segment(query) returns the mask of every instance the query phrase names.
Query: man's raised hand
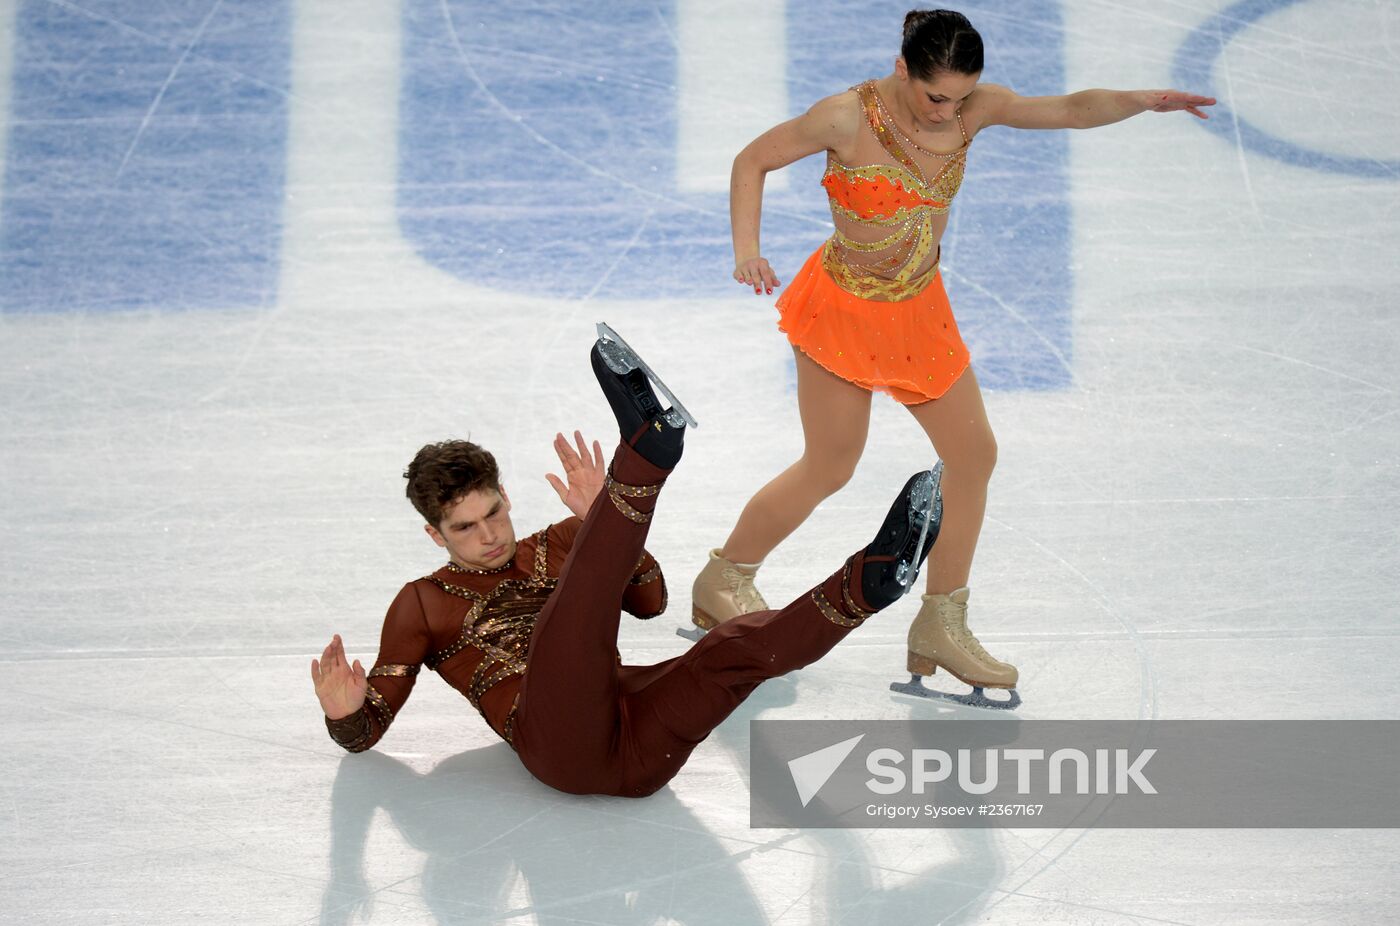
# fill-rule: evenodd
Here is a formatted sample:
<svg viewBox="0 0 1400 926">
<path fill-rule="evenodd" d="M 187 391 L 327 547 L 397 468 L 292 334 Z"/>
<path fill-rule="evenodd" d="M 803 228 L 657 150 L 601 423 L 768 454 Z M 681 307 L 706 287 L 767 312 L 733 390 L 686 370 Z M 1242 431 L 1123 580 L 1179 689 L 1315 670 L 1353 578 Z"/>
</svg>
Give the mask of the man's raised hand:
<svg viewBox="0 0 1400 926">
<path fill-rule="evenodd" d="M 337 633 L 318 660 L 314 658 L 311 663 L 311 672 L 316 694 L 327 717 L 332 720 L 338 720 L 353 714 L 363 706 L 368 686 L 366 672 L 357 658 L 351 666 L 347 661 L 342 640 Z"/>
<path fill-rule="evenodd" d="M 554 448 L 564 470 L 564 479 L 552 473 L 546 475 L 546 479 L 572 513 L 581 518 L 585 517 L 594 500 L 602 489 L 607 472 L 600 443 L 594 440 L 591 454 L 581 432 L 576 430 L 574 434 L 577 450 L 569 444 L 568 440 L 560 433 L 556 434 Z"/>
</svg>

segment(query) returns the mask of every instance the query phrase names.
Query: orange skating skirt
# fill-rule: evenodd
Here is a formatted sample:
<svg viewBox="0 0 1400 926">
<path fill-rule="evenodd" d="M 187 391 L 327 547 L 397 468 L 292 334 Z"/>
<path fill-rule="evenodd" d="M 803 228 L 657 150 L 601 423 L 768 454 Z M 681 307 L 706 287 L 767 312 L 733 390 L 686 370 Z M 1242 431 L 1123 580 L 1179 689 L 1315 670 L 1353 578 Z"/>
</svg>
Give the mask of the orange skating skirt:
<svg viewBox="0 0 1400 926">
<path fill-rule="evenodd" d="M 861 298 L 841 289 L 823 264 L 823 245 L 806 262 L 775 304 L 780 314 L 778 325 L 793 345 L 830 372 L 865 389 L 885 392 L 904 405 L 917 405 L 940 397 L 954 384 L 969 364 L 969 353 L 962 340 L 938 271 L 920 292 L 900 301 L 878 301 Z"/>
</svg>

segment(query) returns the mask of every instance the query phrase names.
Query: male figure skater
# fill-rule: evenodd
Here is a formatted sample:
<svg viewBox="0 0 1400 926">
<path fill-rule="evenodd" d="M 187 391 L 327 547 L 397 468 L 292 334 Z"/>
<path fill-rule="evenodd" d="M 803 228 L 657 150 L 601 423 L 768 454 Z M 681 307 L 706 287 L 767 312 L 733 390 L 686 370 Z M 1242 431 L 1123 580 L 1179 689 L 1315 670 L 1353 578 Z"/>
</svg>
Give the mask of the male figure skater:
<svg viewBox="0 0 1400 926">
<path fill-rule="evenodd" d="M 662 485 L 681 457 L 688 414 L 679 406 L 662 410 L 641 359 L 608 329 L 591 348 L 592 368 L 619 424 L 621 440 L 605 473 L 598 443 L 591 452 L 576 431 L 577 452 L 559 435 L 554 443 L 569 480 L 548 479 L 575 516 L 517 542 L 495 460 L 477 445 L 456 440 L 423 447 L 409 466 L 407 494 L 426 522 L 426 533 L 450 555 L 446 566 L 404 586 L 387 611 L 377 661 L 370 671 L 348 663 L 338 634 L 310 668 L 331 738 L 352 753 L 368 749 L 382 737 L 408 698 L 421 665 L 435 670 L 473 704 L 537 779 L 563 792 L 638 797 L 653 794 L 677 774 L 695 747 L 762 682 L 815 662 L 859 624 L 906 593 L 936 537 L 941 513 L 938 468 L 911 476 L 871 542 L 825 580 L 781 610 L 758 611 L 724 622 L 679 656 L 652 666 L 621 666 L 616 647 L 621 608 L 643 618 L 661 613 L 667 599 L 659 565 L 642 547 Z"/>
</svg>

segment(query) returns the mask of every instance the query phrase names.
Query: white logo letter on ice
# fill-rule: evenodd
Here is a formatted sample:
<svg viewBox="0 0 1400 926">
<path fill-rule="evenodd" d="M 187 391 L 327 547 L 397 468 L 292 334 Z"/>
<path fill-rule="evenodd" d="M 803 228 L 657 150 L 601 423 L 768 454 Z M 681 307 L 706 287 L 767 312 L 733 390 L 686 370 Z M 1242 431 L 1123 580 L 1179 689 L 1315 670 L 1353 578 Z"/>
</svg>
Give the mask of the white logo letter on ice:
<svg viewBox="0 0 1400 926">
<path fill-rule="evenodd" d="M 863 737 L 862 734 L 850 739 L 789 761 L 788 763 L 801 803 L 805 807 L 830 778 Z"/>
</svg>

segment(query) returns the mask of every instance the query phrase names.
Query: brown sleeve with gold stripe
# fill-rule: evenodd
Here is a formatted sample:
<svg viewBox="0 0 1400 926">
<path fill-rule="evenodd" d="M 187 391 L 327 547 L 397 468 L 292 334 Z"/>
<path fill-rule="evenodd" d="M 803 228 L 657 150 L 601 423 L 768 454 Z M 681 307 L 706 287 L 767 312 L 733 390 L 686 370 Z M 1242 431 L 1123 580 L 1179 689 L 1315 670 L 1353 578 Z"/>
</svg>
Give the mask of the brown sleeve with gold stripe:
<svg viewBox="0 0 1400 926">
<path fill-rule="evenodd" d="M 368 685 L 365 704 L 355 713 L 339 720 L 326 719 L 327 730 L 332 739 L 348 751 L 359 752 L 371 748 L 384 734 L 410 695 L 421 666 L 431 649 L 432 643 L 422 602 L 415 584 L 410 582 L 400 592 L 388 609 L 383 626 L 378 656 L 374 667 L 367 673 Z"/>
</svg>

